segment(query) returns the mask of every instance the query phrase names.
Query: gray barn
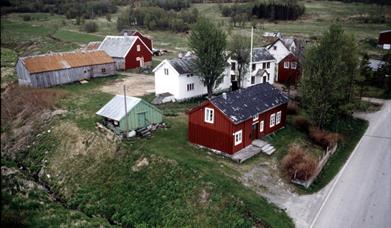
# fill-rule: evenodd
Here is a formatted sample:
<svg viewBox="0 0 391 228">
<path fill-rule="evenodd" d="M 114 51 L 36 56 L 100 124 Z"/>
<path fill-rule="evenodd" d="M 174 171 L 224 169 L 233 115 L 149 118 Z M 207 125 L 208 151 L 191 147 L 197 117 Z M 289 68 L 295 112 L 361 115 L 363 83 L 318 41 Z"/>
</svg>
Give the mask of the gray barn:
<svg viewBox="0 0 391 228">
<path fill-rule="evenodd" d="M 38 88 L 49 87 L 57 85 L 64 84 L 91 78 L 109 76 L 114 75 L 116 69 L 114 60 L 104 51 L 80 51 L 76 52 L 69 52 L 57 53 L 19 58 L 16 69 L 19 84 Z"/>
</svg>

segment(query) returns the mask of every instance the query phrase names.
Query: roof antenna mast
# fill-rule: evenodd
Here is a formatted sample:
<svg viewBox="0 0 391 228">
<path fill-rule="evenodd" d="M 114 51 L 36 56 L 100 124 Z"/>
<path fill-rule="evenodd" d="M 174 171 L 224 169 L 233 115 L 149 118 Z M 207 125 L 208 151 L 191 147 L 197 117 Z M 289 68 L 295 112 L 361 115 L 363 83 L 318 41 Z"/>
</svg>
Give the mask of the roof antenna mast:
<svg viewBox="0 0 391 228">
<path fill-rule="evenodd" d="M 250 54 L 249 69 L 249 74 L 251 80 L 252 72 L 252 57 L 253 41 L 253 27 L 251 27 L 251 37 L 250 50 Z"/>
</svg>

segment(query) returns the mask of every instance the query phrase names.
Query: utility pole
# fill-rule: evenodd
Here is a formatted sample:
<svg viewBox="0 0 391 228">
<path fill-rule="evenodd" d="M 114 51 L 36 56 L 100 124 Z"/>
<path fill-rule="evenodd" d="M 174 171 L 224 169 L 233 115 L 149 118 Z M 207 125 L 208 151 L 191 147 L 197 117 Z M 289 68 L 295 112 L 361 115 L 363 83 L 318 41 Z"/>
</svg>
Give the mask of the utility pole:
<svg viewBox="0 0 391 228">
<path fill-rule="evenodd" d="M 251 37 L 250 50 L 250 54 L 249 69 L 249 73 L 250 79 L 251 81 L 252 73 L 252 57 L 253 41 L 253 27 L 251 27 Z"/>
<path fill-rule="evenodd" d="M 127 139 L 129 126 L 128 123 L 127 107 L 126 92 L 126 85 L 123 86 L 124 94 L 124 100 L 125 116 L 125 121 L 126 125 L 125 128 L 125 132 L 126 136 L 125 136 Z"/>
</svg>

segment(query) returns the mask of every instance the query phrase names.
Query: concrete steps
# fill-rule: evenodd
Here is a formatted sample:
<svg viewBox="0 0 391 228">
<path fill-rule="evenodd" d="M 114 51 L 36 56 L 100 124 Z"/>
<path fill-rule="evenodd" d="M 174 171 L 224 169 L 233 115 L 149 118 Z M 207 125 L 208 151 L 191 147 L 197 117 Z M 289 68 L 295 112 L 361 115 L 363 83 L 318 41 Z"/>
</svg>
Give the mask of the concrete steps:
<svg viewBox="0 0 391 228">
<path fill-rule="evenodd" d="M 257 147 L 261 149 L 262 152 L 268 155 L 274 154 L 273 153 L 277 150 L 274 147 L 265 141 L 257 139 L 252 142 L 252 145 Z"/>
</svg>

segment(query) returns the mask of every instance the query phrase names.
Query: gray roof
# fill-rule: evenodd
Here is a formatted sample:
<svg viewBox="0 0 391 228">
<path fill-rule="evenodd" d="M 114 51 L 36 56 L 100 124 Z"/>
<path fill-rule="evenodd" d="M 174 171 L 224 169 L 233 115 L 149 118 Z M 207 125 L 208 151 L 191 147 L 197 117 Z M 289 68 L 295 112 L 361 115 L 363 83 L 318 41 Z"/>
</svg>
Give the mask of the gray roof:
<svg viewBox="0 0 391 228">
<path fill-rule="evenodd" d="M 196 62 L 195 64 L 196 57 L 194 56 L 184 56 L 186 57 L 168 60 L 168 61 L 175 70 L 180 74 L 194 73 L 196 69 Z"/>
<path fill-rule="evenodd" d="M 384 65 L 385 63 L 386 62 L 374 59 L 370 59 L 368 60 L 369 64 L 368 63 L 369 67 L 373 70 L 371 71 L 376 71 Z"/>
<path fill-rule="evenodd" d="M 96 113 L 97 115 L 101 116 L 106 117 L 113 120 L 120 121 L 125 115 L 125 100 L 123 95 L 117 95 L 114 97 Z M 126 96 L 127 112 L 127 113 L 137 105 L 141 100 L 140 98 Z"/>
<path fill-rule="evenodd" d="M 263 48 L 254 48 L 252 52 L 253 57 L 252 60 L 254 62 L 266 61 L 271 60 L 275 60 L 275 59 L 269 52 L 266 48 L 262 47 Z"/>
<path fill-rule="evenodd" d="M 121 57 L 119 58 L 125 57 L 129 50 L 132 46 L 134 42 L 137 38 L 137 36 L 106 36 L 106 37 L 102 42 L 98 49 L 99 50 L 104 50 L 109 56 L 114 57 Z"/>
<path fill-rule="evenodd" d="M 295 42 L 294 38 L 290 37 L 288 38 L 282 38 L 281 40 L 285 46 L 289 49 L 289 48 L 292 44 L 293 43 Z"/>
<path fill-rule="evenodd" d="M 246 120 L 258 114 L 280 105 L 288 102 L 288 97 L 276 88 L 268 83 L 262 83 L 243 89 L 234 91 L 226 94 L 226 99 L 221 95 L 210 99 L 211 103 L 215 105 L 221 111 L 236 124 Z"/>
</svg>

